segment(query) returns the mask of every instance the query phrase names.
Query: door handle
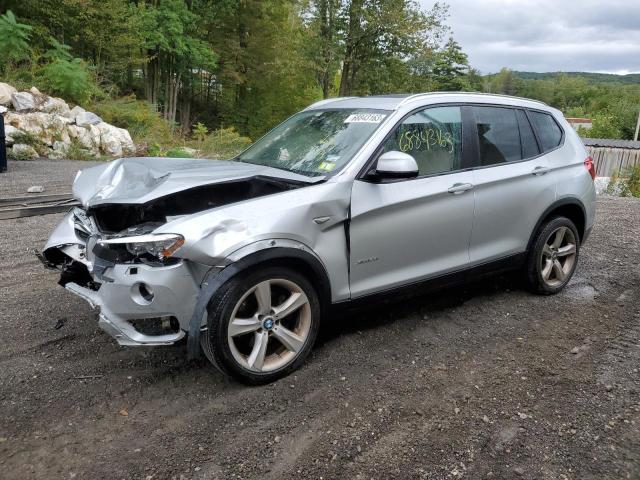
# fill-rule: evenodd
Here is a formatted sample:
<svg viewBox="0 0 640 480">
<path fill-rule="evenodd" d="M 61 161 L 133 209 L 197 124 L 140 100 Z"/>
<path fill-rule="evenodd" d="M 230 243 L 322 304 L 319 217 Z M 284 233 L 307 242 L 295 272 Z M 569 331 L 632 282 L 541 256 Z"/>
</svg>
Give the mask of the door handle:
<svg viewBox="0 0 640 480">
<path fill-rule="evenodd" d="M 536 167 L 535 167 L 532 173 L 534 175 L 543 175 L 549 172 L 550 170 L 549 168 L 545 167 L 538 166 Z"/>
<path fill-rule="evenodd" d="M 461 194 L 473 188 L 474 186 L 473 184 L 467 183 L 455 183 L 455 184 L 450 187 L 449 186 L 448 192 L 456 195 Z"/>
</svg>

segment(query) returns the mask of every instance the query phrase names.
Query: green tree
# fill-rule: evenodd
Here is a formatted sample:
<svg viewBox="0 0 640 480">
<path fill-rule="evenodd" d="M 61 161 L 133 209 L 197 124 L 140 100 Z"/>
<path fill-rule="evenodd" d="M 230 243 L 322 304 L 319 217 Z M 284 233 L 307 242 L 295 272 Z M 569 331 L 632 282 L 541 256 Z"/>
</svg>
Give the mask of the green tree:
<svg viewBox="0 0 640 480">
<path fill-rule="evenodd" d="M 138 1 L 120 0 L 4 0 L 5 4 L 14 11 L 16 15 L 32 28 L 31 48 L 36 55 L 49 49 L 50 37 L 54 37 L 61 43 L 69 46 L 73 55 L 92 65 L 101 82 L 115 85 L 121 90 L 131 90 L 135 83 L 134 71 L 140 68 L 145 58 L 141 49 L 143 31 L 139 14 Z"/>
<path fill-rule="evenodd" d="M 518 95 L 518 83 L 516 78 L 512 71 L 504 67 L 495 77 L 490 84 L 492 93 L 498 93 L 506 95 Z"/>
<path fill-rule="evenodd" d="M 287 0 L 273 0 L 269 2 L 254 0 L 241 0 L 236 2 L 221 2 L 216 4 L 219 8 L 212 9 L 207 19 L 208 42 L 220 53 L 218 66 L 214 71 L 214 80 L 205 96 L 213 107 L 206 113 L 212 116 L 210 123 L 218 127 L 235 126 L 240 134 L 255 138 L 291 114 L 322 96 L 316 80 L 314 65 L 310 59 L 304 55 L 305 49 L 304 40 L 305 26 L 295 3 Z"/>
<path fill-rule="evenodd" d="M 578 132 L 584 136 L 592 138 L 612 139 L 621 138 L 621 132 L 615 117 L 604 113 L 597 113 L 592 118 L 592 128 L 588 129 L 582 129 Z"/>
<path fill-rule="evenodd" d="M 622 139 L 633 139 L 635 132 L 636 124 L 640 110 L 640 87 L 634 88 L 625 87 L 618 90 L 618 97 L 609 101 L 606 108 L 614 117 Z"/>
<path fill-rule="evenodd" d="M 31 51 L 29 44 L 32 27 L 28 25 L 19 23 L 11 10 L 8 10 L 4 15 L 0 16 L 0 65 L 2 65 L 4 71 L 15 63 L 29 59 Z"/>
<path fill-rule="evenodd" d="M 438 4 L 427 10 L 415 0 L 6 0 L 2 5 L 12 9 L 23 24 L 5 14 L 2 28 L 20 28 L 21 35 L 3 35 L 20 46 L 9 49 L 25 63 L 15 70 L 19 86 L 37 85 L 81 103 L 99 97 L 96 106 L 108 111 L 107 104 L 119 105 L 115 117 L 124 118 L 129 129 L 141 132 L 166 132 L 153 123 L 156 109 L 168 125 L 181 125 L 179 133 L 187 134 L 192 125 L 202 124 L 208 129 L 235 128 L 241 136 L 257 137 L 290 114 L 316 100 L 337 94 L 358 95 L 405 91 L 423 91 L 437 88 L 462 89 L 472 84 L 463 53 L 454 41 L 446 43 L 446 6 Z M 152 107 L 141 106 L 139 99 L 144 98 Z M 154 133 L 154 141 L 158 139 L 171 135 Z M 15 61 L 5 55 L 0 62 Z"/>
<path fill-rule="evenodd" d="M 391 68 L 401 75 L 399 85 L 403 85 L 408 77 L 408 60 L 434 48 L 446 30 L 443 21 L 447 14 L 447 8 L 437 3 L 430 11 L 424 11 L 414 0 L 352 0 L 345 4 L 342 14 L 345 18 L 344 46 L 339 94 L 344 97 L 356 93 L 382 93 L 377 83 L 377 74 L 380 68 Z"/>
<path fill-rule="evenodd" d="M 470 67 L 467 75 L 469 84 L 469 89 L 472 91 L 481 92 L 484 88 L 484 81 L 482 76 L 478 70 Z"/>
<path fill-rule="evenodd" d="M 319 0 L 309 4 L 309 19 L 305 45 L 307 52 L 305 52 L 311 59 L 314 66 L 317 81 L 322 91 L 323 98 L 328 98 L 334 87 L 334 77 L 340 66 L 340 57 L 342 49 L 341 38 L 343 31 L 343 19 L 340 14 L 342 1 L 338 0 Z"/>
<path fill-rule="evenodd" d="M 144 29 L 144 46 L 147 52 L 148 62 L 144 65 L 145 90 L 147 100 L 161 109 L 164 118 L 172 124 L 176 123 L 176 115 L 180 104 L 182 125 L 187 129 L 190 124 L 190 112 L 193 84 L 201 75 L 206 76 L 215 66 L 216 56 L 210 47 L 197 34 L 198 15 L 192 9 L 200 3 L 192 2 L 190 7 L 184 0 L 160 0 L 154 5 L 147 5 L 142 8 L 142 18 Z"/>
<path fill-rule="evenodd" d="M 71 60 L 73 57 L 71 53 L 71 47 L 58 41 L 55 37 L 51 37 L 49 38 L 51 48 L 42 55 L 42 58 L 52 61 L 63 60 Z"/>
<path fill-rule="evenodd" d="M 44 80 L 44 85 L 50 93 L 60 95 L 79 104 L 85 104 L 97 91 L 96 87 L 93 82 L 86 63 L 81 58 L 68 59 L 58 58 L 43 67 L 42 71 Z"/>
<path fill-rule="evenodd" d="M 468 77 L 469 71 L 468 57 L 462 50 L 460 46 L 453 38 L 450 38 L 442 50 L 436 52 L 432 70 L 433 79 L 438 90 L 449 91 L 457 91 L 470 89 L 471 85 Z"/>
</svg>

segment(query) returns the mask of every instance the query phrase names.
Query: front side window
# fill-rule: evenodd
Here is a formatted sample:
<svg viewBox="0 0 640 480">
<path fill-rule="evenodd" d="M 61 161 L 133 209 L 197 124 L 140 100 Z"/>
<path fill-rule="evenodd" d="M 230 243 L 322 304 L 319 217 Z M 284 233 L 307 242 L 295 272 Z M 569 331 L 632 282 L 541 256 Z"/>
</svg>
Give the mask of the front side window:
<svg viewBox="0 0 640 480">
<path fill-rule="evenodd" d="M 486 166 L 521 160 L 523 156 L 516 110 L 510 108 L 477 106 L 472 108 L 477 128 L 480 158 L 480 165 Z"/>
<path fill-rule="evenodd" d="M 337 172 L 345 166 L 379 126 L 389 113 L 388 111 L 369 109 L 335 109 L 333 110 L 313 110 L 300 112 L 276 127 L 236 158 L 237 161 L 273 167 L 309 176 L 325 175 Z"/>
<path fill-rule="evenodd" d="M 459 170 L 461 166 L 462 150 L 462 124 L 460 107 L 456 106 L 426 108 L 408 117 L 397 127 L 385 143 L 383 147 L 383 152 L 394 151 L 400 151 L 411 155 L 417 162 L 420 176 L 438 174 Z"/>
<path fill-rule="evenodd" d="M 543 152 L 546 152 L 559 146 L 562 140 L 562 131 L 556 122 L 550 114 L 539 112 L 529 111 L 529 115 L 535 128 L 539 138 Z"/>
</svg>

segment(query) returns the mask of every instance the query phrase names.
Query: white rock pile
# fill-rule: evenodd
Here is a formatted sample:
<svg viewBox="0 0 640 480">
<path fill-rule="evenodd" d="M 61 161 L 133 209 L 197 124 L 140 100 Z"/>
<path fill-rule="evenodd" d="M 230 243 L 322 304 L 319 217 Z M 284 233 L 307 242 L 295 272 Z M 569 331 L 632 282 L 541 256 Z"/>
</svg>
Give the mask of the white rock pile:
<svg viewBox="0 0 640 480">
<path fill-rule="evenodd" d="M 82 149 L 92 156 L 97 157 L 102 155 L 113 156 L 124 156 L 134 154 L 136 149 L 128 131 L 106 123 L 97 115 L 78 106 L 71 108 L 63 99 L 46 96 L 33 86 L 30 91 L 20 92 L 7 83 L 0 83 L 0 112 L 4 117 L 5 136 L 8 153 L 19 158 L 30 158 L 45 157 L 55 159 L 65 158 L 69 149 L 73 147 Z M 36 137 L 38 145 L 19 140 Z"/>
</svg>

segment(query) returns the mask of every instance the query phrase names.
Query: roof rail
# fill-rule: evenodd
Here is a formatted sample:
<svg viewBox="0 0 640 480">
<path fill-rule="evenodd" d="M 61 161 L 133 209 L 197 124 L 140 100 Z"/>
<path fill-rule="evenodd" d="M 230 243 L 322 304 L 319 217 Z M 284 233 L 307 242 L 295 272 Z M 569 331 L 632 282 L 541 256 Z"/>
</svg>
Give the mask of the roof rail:
<svg viewBox="0 0 640 480">
<path fill-rule="evenodd" d="M 315 102 L 312 104 L 306 107 L 305 110 L 306 110 L 337 101 L 350 99 L 357 98 L 359 97 L 351 96 L 349 97 L 337 97 L 325 99 Z"/>
<path fill-rule="evenodd" d="M 429 92 L 421 93 L 410 95 L 405 98 L 399 103 L 398 107 L 399 107 L 409 102 L 422 97 L 426 97 L 445 94 L 446 95 L 477 95 L 491 97 L 497 97 L 514 99 L 523 100 L 529 101 L 541 104 L 541 105 L 548 106 L 547 104 L 541 101 L 528 98 L 501 94 L 488 93 L 482 92 L 450 92 L 446 91 L 444 92 Z"/>
</svg>

